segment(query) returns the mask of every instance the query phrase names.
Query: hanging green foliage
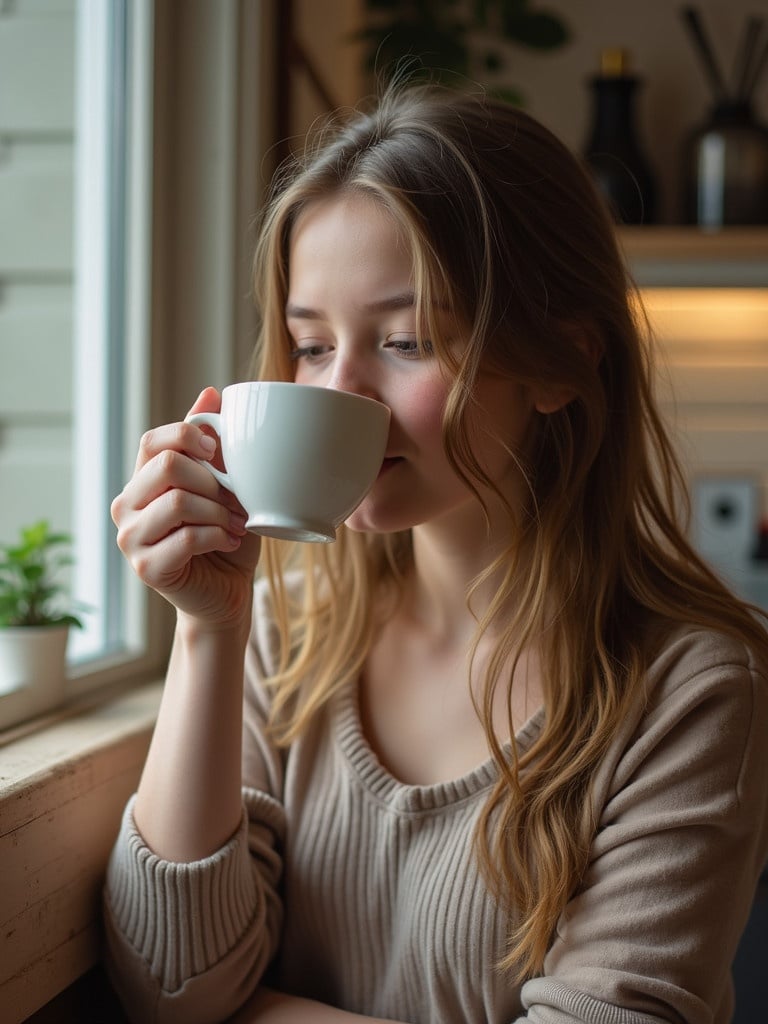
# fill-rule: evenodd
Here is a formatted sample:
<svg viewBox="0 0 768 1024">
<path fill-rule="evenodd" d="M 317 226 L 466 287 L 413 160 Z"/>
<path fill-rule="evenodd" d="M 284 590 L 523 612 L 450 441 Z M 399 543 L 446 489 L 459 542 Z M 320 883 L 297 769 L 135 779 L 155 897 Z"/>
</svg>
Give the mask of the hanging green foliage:
<svg viewBox="0 0 768 1024">
<path fill-rule="evenodd" d="M 508 69 L 512 62 L 509 44 L 515 44 L 542 51 L 549 51 L 563 46 L 570 38 L 569 30 L 558 14 L 534 8 L 532 0 L 365 0 L 365 24 L 358 36 L 364 43 L 366 69 L 379 75 L 391 75 L 406 65 L 410 79 L 437 81 L 449 86 L 460 86 L 470 80 L 479 82 L 495 94 L 519 103 L 522 99 L 520 92 L 508 80 Z"/>
</svg>

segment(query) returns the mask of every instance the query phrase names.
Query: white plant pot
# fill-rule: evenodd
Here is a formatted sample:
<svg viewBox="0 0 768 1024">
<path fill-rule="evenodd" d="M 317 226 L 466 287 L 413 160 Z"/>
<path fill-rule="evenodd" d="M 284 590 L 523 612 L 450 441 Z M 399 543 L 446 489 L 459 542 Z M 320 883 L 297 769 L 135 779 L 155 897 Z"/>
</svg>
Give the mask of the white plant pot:
<svg viewBox="0 0 768 1024">
<path fill-rule="evenodd" d="M 0 627 L 0 696 L 10 695 L 28 691 L 24 704 L 31 703 L 35 711 L 49 709 L 63 700 L 66 675 L 66 651 L 69 632 L 69 625 L 10 627 Z"/>
</svg>

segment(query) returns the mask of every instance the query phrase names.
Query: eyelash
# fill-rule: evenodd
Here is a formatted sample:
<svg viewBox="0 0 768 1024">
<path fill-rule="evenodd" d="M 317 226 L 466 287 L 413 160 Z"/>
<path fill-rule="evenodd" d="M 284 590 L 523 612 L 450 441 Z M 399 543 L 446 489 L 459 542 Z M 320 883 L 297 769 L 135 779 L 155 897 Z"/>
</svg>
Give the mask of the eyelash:
<svg viewBox="0 0 768 1024">
<path fill-rule="evenodd" d="M 296 361 L 305 358 L 310 359 L 317 358 L 323 354 L 327 346 L 316 344 L 302 347 L 298 347 L 292 348 L 289 354 L 291 360 Z"/>
<path fill-rule="evenodd" d="M 430 342 L 423 340 L 420 345 L 415 335 L 399 338 L 389 334 L 385 340 L 386 345 L 397 351 L 403 358 L 410 359 L 417 359 L 431 354 L 432 350 L 432 346 Z"/>
<path fill-rule="evenodd" d="M 399 338 L 388 335 L 385 340 L 385 346 L 394 349 L 403 359 L 416 359 L 432 355 L 433 349 L 432 343 L 425 339 L 419 344 L 415 335 Z M 329 346 L 319 343 L 294 347 L 290 353 L 291 360 L 296 361 L 303 359 L 311 360 L 319 358 L 325 354 Z M 415 346 L 410 348 L 405 346 Z"/>
</svg>

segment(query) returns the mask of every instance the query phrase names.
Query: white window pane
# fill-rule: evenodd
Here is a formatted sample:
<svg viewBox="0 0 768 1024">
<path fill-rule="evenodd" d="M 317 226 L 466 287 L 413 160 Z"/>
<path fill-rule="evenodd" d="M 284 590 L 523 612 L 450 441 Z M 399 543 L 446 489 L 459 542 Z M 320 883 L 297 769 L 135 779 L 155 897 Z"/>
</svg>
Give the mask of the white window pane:
<svg viewBox="0 0 768 1024">
<path fill-rule="evenodd" d="M 22 3 L 0 8 L 0 491 L 0 541 L 14 541 L 21 526 L 46 517 L 55 530 L 73 533 L 76 563 L 71 581 L 75 599 L 86 603 L 85 630 L 71 635 L 69 696 L 116 676 L 100 670 L 143 656 L 146 645 L 145 593 L 126 570 L 115 544 L 108 503 L 125 480 L 127 457 L 145 425 L 148 384 L 152 75 L 152 0 L 64 0 L 41 8 Z M 25 714 L 24 700 L 0 698 L 0 727 Z"/>
<path fill-rule="evenodd" d="M 74 519 L 76 539 L 75 592 L 78 599 L 95 610 L 86 617 L 86 630 L 73 636 L 72 655 L 81 659 L 142 650 L 144 593 L 127 571 L 115 543 L 108 503 L 124 483 L 126 437 L 133 445 L 145 421 L 149 316 L 151 141 L 151 4 L 147 2 L 80 0 L 78 6 L 76 191 L 75 214 L 76 234 L 74 397 Z"/>
</svg>

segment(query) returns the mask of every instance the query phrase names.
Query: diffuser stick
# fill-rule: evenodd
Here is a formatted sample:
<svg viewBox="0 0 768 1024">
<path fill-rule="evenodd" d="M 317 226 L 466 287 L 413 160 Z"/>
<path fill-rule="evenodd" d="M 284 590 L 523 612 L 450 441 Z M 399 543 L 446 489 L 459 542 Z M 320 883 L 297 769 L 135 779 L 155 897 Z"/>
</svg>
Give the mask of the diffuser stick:
<svg viewBox="0 0 768 1024">
<path fill-rule="evenodd" d="M 747 100 L 753 59 L 759 43 L 763 25 L 762 19 L 756 16 L 751 16 L 746 20 L 740 46 L 735 60 L 733 78 L 733 87 L 734 95 L 737 101 Z"/>
<path fill-rule="evenodd" d="M 696 9 L 690 6 L 685 6 L 682 11 L 685 23 L 692 37 L 697 51 L 702 61 L 703 66 L 714 92 L 717 102 L 724 102 L 727 98 L 727 90 L 707 37 L 704 31 L 703 25 Z"/>
<path fill-rule="evenodd" d="M 761 53 L 755 61 L 754 60 L 752 71 L 745 88 L 744 99 L 749 102 L 756 89 L 766 64 L 768 64 L 768 39 L 765 40 Z"/>
</svg>

